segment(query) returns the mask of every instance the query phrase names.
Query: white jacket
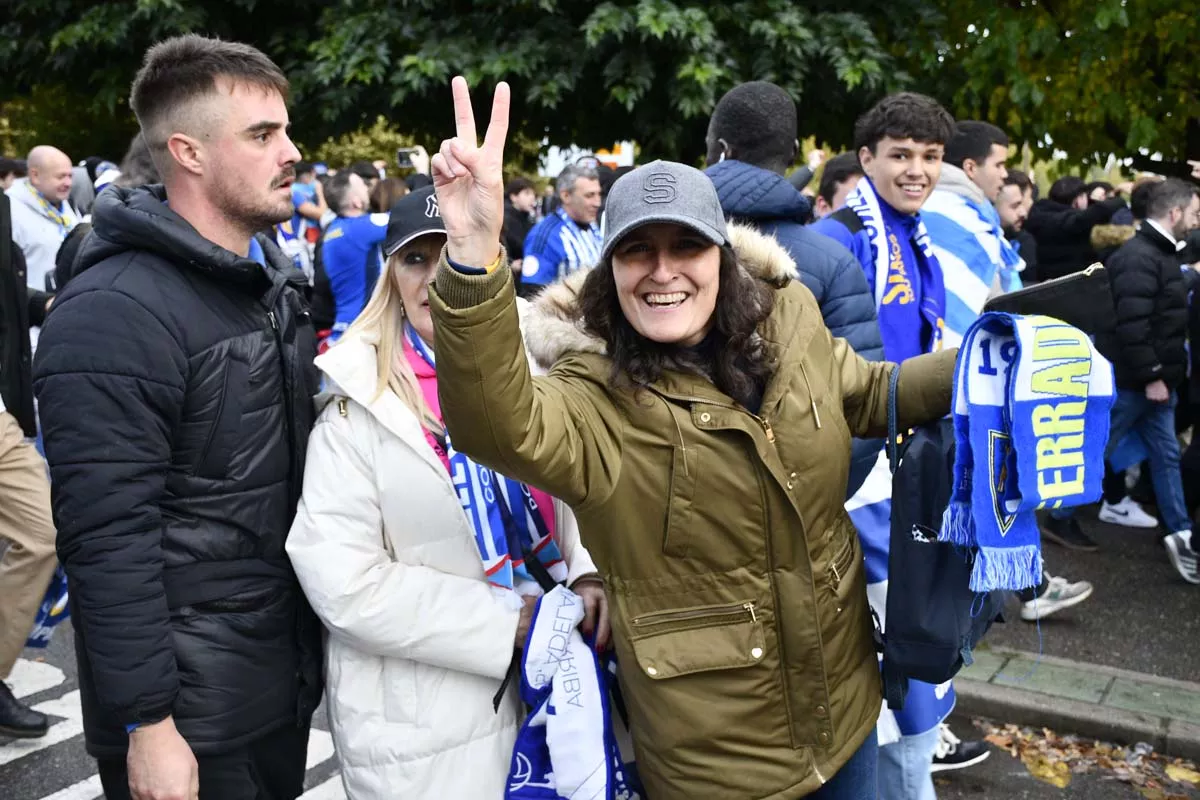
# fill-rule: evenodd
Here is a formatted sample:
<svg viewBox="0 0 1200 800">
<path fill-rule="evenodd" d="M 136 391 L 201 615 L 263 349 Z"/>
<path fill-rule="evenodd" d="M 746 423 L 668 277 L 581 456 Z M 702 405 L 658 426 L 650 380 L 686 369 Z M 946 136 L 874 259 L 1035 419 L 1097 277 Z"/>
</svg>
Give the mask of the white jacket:
<svg viewBox="0 0 1200 800">
<path fill-rule="evenodd" d="M 331 729 L 349 800 L 415 799 L 495 800 L 502 798 L 521 715 L 515 680 L 497 714 L 491 704 L 512 659 L 518 613 L 499 601 L 487 585 L 472 529 L 445 468 L 428 443 L 416 417 L 392 391 L 372 401 L 376 382 L 375 346 L 361 340 L 343 341 L 315 361 L 346 398 L 329 403 L 315 424 L 309 443 L 303 495 L 286 547 L 306 595 L 327 628 L 327 697 Z M 596 568 L 579 542 L 578 528 L 567 506 L 556 502 L 556 537 L 569 569 L 568 583 Z"/>
<path fill-rule="evenodd" d="M 21 248 L 26 261 L 28 286 L 39 291 L 47 291 L 45 276 L 54 272 L 57 253 L 67 233 L 57 222 L 48 217 L 29 188 L 27 177 L 14 182 L 7 192 L 11 201 L 13 241 Z M 68 230 L 78 224 L 79 218 L 69 202 L 63 202 L 63 215 L 68 224 Z"/>
</svg>

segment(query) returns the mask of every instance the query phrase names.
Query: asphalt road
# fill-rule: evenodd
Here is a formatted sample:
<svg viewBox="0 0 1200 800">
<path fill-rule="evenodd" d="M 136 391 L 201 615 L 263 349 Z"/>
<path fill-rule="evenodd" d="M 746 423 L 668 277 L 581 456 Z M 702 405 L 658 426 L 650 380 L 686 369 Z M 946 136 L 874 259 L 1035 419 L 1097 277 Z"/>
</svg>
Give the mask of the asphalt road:
<svg viewBox="0 0 1200 800">
<path fill-rule="evenodd" d="M 1173 570 L 1158 539 L 1160 531 L 1129 529 L 1097 522 L 1094 507 L 1078 511 L 1083 529 L 1101 545 L 1098 553 L 1071 552 L 1048 542 L 1042 548 L 1047 571 L 1073 581 L 1088 580 L 1096 587 L 1090 600 L 1042 621 L 1040 627 L 1020 621 L 1016 604 L 1010 606 L 1009 623 L 992 627 L 984 643 L 998 645 L 1183 680 L 1200 681 L 1200 587 L 1185 583 Z"/>
</svg>

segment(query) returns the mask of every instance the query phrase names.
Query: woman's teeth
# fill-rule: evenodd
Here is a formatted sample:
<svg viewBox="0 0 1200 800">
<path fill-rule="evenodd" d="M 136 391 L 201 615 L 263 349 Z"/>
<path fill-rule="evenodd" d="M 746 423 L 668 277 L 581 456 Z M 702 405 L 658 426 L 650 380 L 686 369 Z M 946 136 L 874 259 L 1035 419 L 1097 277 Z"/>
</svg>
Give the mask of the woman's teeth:
<svg viewBox="0 0 1200 800">
<path fill-rule="evenodd" d="M 921 194 L 924 190 L 924 186 L 917 184 L 901 184 L 902 191 L 912 194 Z"/>
<path fill-rule="evenodd" d="M 649 305 L 657 307 L 666 307 L 681 304 L 687 297 L 686 293 L 682 292 L 665 294 L 648 294 L 644 296 L 644 301 Z"/>
</svg>

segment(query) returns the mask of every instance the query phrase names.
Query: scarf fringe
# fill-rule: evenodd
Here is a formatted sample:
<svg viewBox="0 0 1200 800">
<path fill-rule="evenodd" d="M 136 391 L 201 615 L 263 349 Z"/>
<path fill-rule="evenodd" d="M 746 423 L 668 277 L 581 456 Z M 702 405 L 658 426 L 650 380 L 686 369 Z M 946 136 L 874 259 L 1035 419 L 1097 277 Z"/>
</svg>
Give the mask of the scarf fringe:
<svg viewBox="0 0 1200 800">
<path fill-rule="evenodd" d="M 999 589 L 1018 591 L 1039 585 L 1042 577 L 1042 559 L 1039 546 L 1035 543 L 1011 548 L 991 547 L 979 547 L 971 577 L 970 587 L 973 591 L 984 592 Z"/>
<path fill-rule="evenodd" d="M 976 544 L 976 537 L 969 502 L 953 501 L 947 507 L 944 513 L 941 528 L 938 537 L 939 541 L 952 543 L 961 546 L 972 546 Z"/>
</svg>

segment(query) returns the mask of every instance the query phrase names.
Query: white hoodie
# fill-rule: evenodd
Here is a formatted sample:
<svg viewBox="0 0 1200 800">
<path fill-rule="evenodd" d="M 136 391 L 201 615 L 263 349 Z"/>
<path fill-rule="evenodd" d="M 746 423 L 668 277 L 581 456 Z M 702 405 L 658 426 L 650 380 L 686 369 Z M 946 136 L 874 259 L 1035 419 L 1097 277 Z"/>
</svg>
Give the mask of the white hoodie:
<svg viewBox="0 0 1200 800">
<path fill-rule="evenodd" d="M 11 201 L 13 239 L 23 252 L 27 266 L 27 287 L 40 291 L 47 291 L 45 276 L 54 272 L 57 253 L 68 232 L 79 222 L 78 215 L 68 202 L 62 202 L 63 216 L 68 223 L 65 229 L 46 214 L 26 177 L 14 182 L 6 192 Z"/>
</svg>

